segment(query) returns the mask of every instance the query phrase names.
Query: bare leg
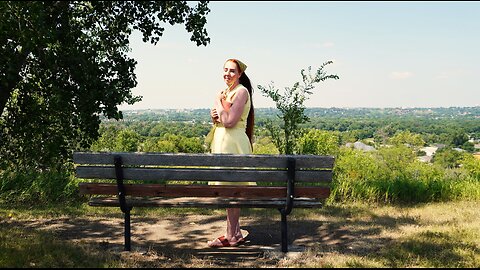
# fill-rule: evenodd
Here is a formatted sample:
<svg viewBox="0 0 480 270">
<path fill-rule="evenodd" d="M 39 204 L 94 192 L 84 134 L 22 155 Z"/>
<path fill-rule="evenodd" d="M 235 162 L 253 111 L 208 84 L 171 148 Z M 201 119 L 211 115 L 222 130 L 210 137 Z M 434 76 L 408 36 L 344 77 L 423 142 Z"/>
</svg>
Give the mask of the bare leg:
<svg viewBox="0 0 480 270">
<path fill-rule="evenodd" d="M 212 241 L 208 241 L 207 244 L 211 247 L 220 247 L 226 244 L 233 246 L 237 245 L 239 240 L 243 239 L 243 237 L 240 228 L 239 222 L 240 212 L 240 208 L 229 208 L 226 210 L 227 214 L 227 227 L 226 234 L 223 240 L 223 236 L 220 237 Z M 228 243 L 224 243 L 221 241 L 228 241 Z"/>
<path fill-rule="evenodd" d="M 240 208 L 228 208 L 227 211 L 227 227 L 226 238 L 231 242 L 237 242 L 242 236 L 240 229 L 239 221 L 240 213 Z"/>
</svg>

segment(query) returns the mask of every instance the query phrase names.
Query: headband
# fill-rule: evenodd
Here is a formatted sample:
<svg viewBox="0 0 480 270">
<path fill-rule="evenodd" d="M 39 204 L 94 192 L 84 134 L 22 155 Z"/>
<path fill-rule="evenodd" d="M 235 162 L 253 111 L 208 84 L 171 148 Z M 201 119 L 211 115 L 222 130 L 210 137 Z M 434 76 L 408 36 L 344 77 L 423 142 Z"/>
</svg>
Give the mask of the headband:
<svg viewBox="0 0 480 270">
<path fill-rule="evenodd" d="M 245 71 L 247 67 L 248 66 L 244 64 L 244 63 L 237 59 L 229 59 L 226 61 L 235 61 L 238 65 L 241 73 Z"/>
</svg>

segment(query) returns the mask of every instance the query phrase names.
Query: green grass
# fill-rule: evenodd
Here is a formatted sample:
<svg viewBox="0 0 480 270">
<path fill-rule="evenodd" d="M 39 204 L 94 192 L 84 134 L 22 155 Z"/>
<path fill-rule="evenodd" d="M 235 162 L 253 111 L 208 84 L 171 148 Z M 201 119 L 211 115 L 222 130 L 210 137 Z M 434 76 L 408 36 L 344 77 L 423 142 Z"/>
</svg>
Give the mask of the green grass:
<svg viewBox="0 0 480 270">
<path fill-rule="evenodd" d="M 419 268 L 476 268 L 480 267 L 480 210 L 478 201 L 458 201 L 460 202 L 430 203 L 421 205 L 401 206 L 389 206 L 369 205 L 362 203 L 352 203 L 327 207 L 324 209 L 325 219 L 331 221 L 330 224 L 335 224 L 334 229 L 347 230 L 354 239 L 346 241 L 347 245 L 339 247 L 334 247 L 320 243 L 313 248 L 308 250 L 295 259 L 282 261 L 278 266 L 283 267 L 312 267 L 321 268 L 326 267 L 385 268 Z"/>
<path fill-rule="evenodd" d="M 77 244 L 69 242 L 56 238 L 52 233 L 34 230 L 28 230 L 24 228 L 18 227 L 13 224 L 3 224 L 0 228 L 0 267 L 17 268 L 53 268 L 94 267 L 118 267 L 121 265 L 115 255 L 103 252 L 97 247 L 86 244 Z"/>
<path fill-rule="evenodd" d="M 457 268 L 469 268 L 478 267 L 480 263 L 478 243 L 473 242 L 472 239 L 479 239 L 477 232 L 467 229 L 458 229 L 450 231 L 441 230 L 430 230 L 414 233 L 406 237 L 400 238 L 398 242 L 392 244 L 383 252 L 379 254 L 387 267 L 419 267 L 442 268 L 446 267 Z"/>
</svg>

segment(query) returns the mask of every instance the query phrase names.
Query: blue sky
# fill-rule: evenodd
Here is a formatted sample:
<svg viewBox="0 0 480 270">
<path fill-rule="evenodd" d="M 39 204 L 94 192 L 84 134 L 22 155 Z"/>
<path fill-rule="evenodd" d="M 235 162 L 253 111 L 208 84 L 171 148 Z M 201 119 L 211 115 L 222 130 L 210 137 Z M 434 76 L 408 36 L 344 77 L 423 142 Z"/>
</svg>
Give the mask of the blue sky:
<svg viewBox="0 0 480 270">
<path fill-rule="evenodd" d="M 229 58 L 238 58 L 248 65 L 246 72 L 254 85 L 266 86 L 271 83 L 282 91 L 301 79 L 300 70 L 311 66 L 314 71 L 324 62 L 332 60 L 334 64 L 326 65 L 325 72 L 339 76 L 340 80 L 329 80 L 319 83 L 305 103 L 308 107 L 339 107 L 343 108 L 366 107 L 427 107 L 480 106 L 480 2 L 393 2 L 308 2 L 220 2 L 214 1 L 209 3 L 206 28 L 211 41 L 207 46 L 196 46 L 182 25 L 166 25 L 164 34 L 155 46 L 149 43 L 143 43 L 138 32 L 131 36 L 131 54 L 138 62 L 136 70 L 138 85 L 132 91 L 134 95 L 143 95 L 143 100 L 132 106 L 122 105 L 120 109 L 159 109 L 210 108 L 217 92 L 224 88 L 222 73 L 224 61 Z M 275 107 L 274 103 L 256 88 L 253 96 L 255 107 Z"/>
</svg>

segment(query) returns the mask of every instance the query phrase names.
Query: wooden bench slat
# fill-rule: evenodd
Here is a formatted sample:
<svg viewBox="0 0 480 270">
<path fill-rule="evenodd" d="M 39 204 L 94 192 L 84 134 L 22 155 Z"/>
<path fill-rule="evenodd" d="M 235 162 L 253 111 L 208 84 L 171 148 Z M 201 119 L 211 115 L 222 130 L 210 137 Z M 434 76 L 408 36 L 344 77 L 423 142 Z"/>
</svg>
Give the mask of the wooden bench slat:
<svg viewBox="0 0 480 270">
<path fill-rule="evenodd" d="M 332 181 L 333 173 L 331 170 L 318 170 L 314 171 L 296 171 L 295 176 L 295 182 L 298 183 L 308 182 L 311 183 L 317 183 L 319 182 L 324 183 L 328 183 Z"/>
<path fill-rule="evenodd" d="M 123 168 L 123 175 L 125 180 L 144 180 L 151 181 L 174 180 L 203 181 L 216 181 L 239 182 L 287 182 L 287 171 L 259 170 L 228 170 L 206 169 L 171 169 L 149 168 Z M 116 179 L 115 167 L 88 166 L 79 166 L 76 168 L 77 178 L 110 179 Z M 312 181 L 317 182 L 321 181 L 328 182 L 332 180 L 332 171 L 325 171 L 318 170 L 314 171 L 296 171 L 296 175 L 295 180 L 299 182 L 305 181 L 309 182 Z"/>
<path fill-rule="evenodd" d="M 79 164 L 113 164 L 114 156 L 118 155 L 122 157 L 122 163 L 125 165 L 147 165 L 170 166 L 177 166 L 181 165 L 190 166 L 208 166 L 231 167 L 260 167 L 283 168 L 287 168 L 287 159 L 294 156 L 297 168 L 332 168 L 334 161 L 334 156 L 298 155 L 250 155 L 228 154 L 210 154 L 150 153 L 110 152 L 106 153 L 100 152 L 75 152 L 73 156 L 74 163 Z"/>
<path fill-rule="evenodd" d="M 249 198 L 264 198 L 268 197 L 277 198 L 286 198 L 287 187 L 242 186 L 216 186 L 212 185 L 208 186 L 204 185 L 177 185 L 145 184 L 125 184 L 125 194 L 128 196 L 142 196 L 165 197 L 186 197 L 190 196 L 201 197 L 226 197 Z M 80 194 L 118 195 L 117 184 L 92 183 L 79 183 Z M 331 189 L 327 187 L 295 187 L 294 192 L 294 197 L 317 198 L 328 198 Z"/>
<path fill-rule="evenodd" d="M 259 208 L 283 208 L 285 205 L 285 199 L 269 199 L 265 200 L 241 199 L 209 198 L 192 197 L 172 198 L 165 198 L 151 198 L 147 199 L 141 198 L 127 198 L 126 201 L 128 206 L 141 207 L 181 207 L 186 208 L 195 207 L 212 208 L 245 207 L 252 208 L 250 207 Z M 98 197 L 90 199 L 89 206 L 115 207 L 119 207 L 118 199 L 114 197 Z M 302 198 L 296 198 L 294 201 L 294 207 L 307 208 L 314 208 L 321 207 L 323 203 L 314 199 Z"/>
</svg>

